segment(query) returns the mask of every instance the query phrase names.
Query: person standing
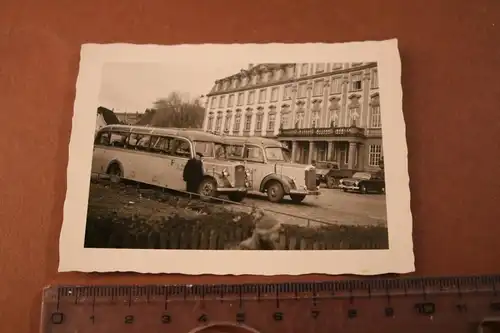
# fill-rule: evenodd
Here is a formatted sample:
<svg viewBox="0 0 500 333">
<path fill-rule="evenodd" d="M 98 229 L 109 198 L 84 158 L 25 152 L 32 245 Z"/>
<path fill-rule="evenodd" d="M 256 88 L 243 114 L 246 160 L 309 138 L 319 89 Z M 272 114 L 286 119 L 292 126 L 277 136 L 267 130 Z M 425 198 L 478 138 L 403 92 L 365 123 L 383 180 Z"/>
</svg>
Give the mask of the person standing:
<svg viewBox="0 0 500 333">
<path fill-rule="evenodd" d="M 202 154 L 197 152 L 194 158 L 189 159 L 184 168 L 183 173 L 183 179 L 186 183 L 186 191 L 190 193 L 190 195 L 198 193 L 198 190 L 201 183 L 204 175 L 202 158 L 203 156 Z"/>
</svg>

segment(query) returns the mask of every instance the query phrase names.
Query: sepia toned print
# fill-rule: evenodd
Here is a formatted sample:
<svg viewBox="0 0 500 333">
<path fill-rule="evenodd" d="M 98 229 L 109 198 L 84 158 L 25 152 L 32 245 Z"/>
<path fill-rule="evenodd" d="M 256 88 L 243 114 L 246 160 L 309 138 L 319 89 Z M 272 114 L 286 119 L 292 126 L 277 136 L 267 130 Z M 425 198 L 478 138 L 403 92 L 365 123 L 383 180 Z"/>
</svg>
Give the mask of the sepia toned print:
<svg viewBox="0 0 500 333">
<path fill-rule="evenodd" d="M 398 209 L 388 198 L 409 192 L 406 184 L 395 183 L 388 171 L 397 170 L 394 175 L 407 173 L 405 147 L 393 149 L 388 145 L 386 120 L 402 119 L 400 97 L 384 87 L 383 68 L 393 65 L 378 53 L 371 58 L 353 51 L 349 59 L 348 44 L 332 44 L 329 48 L 343 50 L 343 56 L 302 61 L 261 61 L 249 45 L 158 46 L 158 54 L 170 50 L 170 59 L 163 60 L 138 54 L 135 62 L 100 56 L 91 71 L 98 74 L 99 86 L 93 92 L 94 112 L 85 110 L 85 116 L 95 120 L 80 139 L 92 150 L 88 161 L 79 166 L 88 171 L 87 200 L 80 203 L 86 211 L 77 224 L 65 220 L 61 237 L 61 259 L 75 253 L 72 264 L 61 270 L 130 270 L 153 272 L 257 274 L 358 273 L 389 272 L 412 266 L 412 243 L 399 245 L 393 241 L 399 236 L 392 217 Z M 211 50 L 247 48 L 247 55 L 228 63 L 192 56 L 187 64 L 182 47 Z M 410 259 L 397 267 L 388 262 L 368 263 L 367 257 L 388 259 L 398 249 Z M 79 230 L 81 248 L 65 249 L 64 228 Z M 303 267 L 291 267 L 293 263 L 276 265 L 257 263 L 263 259 L 305 258 Z M 98 253 L 114 257 L 120 253 L 123 260 L 93 265 L 84 258 Z M 388 42 L 365 42 L 358 45 L 386 47 L 388 55 L 397 55 L 397 46 Z M 399 223 L 406 224 L 398 239 L 411 239 L 411 216 L 407 213 Z M 189 259 L 214 263 L 210 270 L 190 267 Z M 165 269 L 161 264 L 161 257 L 185 261 Z M 320 259 L 343 260 L 334 268 L 323 267 Z M 222 261 L 238 262 L 241 254 L 249 265 L 229 266 Z M 399 78 L 387 76 L 387 88 L 400 85 Z M 112 45 L 94 45 L 95 55 L 101 50 L 113 51 Z M 82 50 L 81 76 L 89 76 L 84 67 L 85 54 Z M 283 50 L 288 48 L 307 49 L 308 45 L 282 45 Z M 122 47 L 139 50 L 141 46 L 114 45 L 116 50 Z M 269 45 L 269 55 L 278 52 L 277 44 Z M 149 262 L 133 263 L 139 254 Z M 397 70 L 400 62 L 397 56 L 392 60 Z"/>
</svg>

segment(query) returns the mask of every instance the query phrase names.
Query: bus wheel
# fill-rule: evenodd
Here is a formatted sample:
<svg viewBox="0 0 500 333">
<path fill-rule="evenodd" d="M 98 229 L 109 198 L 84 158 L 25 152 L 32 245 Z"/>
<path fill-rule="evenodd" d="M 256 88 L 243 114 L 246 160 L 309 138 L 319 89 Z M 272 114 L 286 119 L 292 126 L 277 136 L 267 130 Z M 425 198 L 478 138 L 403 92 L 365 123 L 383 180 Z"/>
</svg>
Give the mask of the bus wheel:
<svg viewBox="0 0 500 333">
<path fill-rule="evenodd" d="M 246 195 L 247 194 L 238 192 L 228 193 L 228 198 L 232 201 L 237 202 L 241 202 L 245 197 Z"/>
<path fill-rule="evenodd" d="M 199 187 L 199 193 L 202 200 L 207 201 L 211 200 L 213 197 L 217 197 L 217 184 L 214 180 L 209 178 L 204 178 Z"/>
<path fill-rule="evenodd" d="M 117 163 L 114 163 L 109 166 L 107 173 L 110 177 L 111 182 L 116 183 L 120 182 L 121 176 L 122 178 L 122 171 L 120 167 Z"/>
<path fill-rule="evenodd" d="M 284 190 L 282 185 L 277 181 L 271 181 L 267 186 L 267 194 L 269 201 L 274 202 L 279 202 L 283 199 L 284 195 Z"/>
</svg>

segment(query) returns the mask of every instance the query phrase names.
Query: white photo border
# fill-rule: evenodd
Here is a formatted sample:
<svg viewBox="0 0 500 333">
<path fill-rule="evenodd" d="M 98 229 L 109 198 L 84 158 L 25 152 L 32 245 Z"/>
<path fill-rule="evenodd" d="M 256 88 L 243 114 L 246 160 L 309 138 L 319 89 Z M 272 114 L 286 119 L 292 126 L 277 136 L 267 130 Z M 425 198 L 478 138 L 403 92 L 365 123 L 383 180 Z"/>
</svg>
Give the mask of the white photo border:
<svg viewBox="0 0 500 333">
<path fill-rule="evenodd" d="M 402 110 L 401 65 L 397 39 L 329 44 L 322 43 L 290 44 L 273 43 L 267 44 L 211 44 L 166 46 L 156 45 L 110 44 L 84 44 L 81 49 L 80 67 L 76 87 L 76 94 L 69 147 L 69 160 L 67 172 L 67 191 L 64 206 L 64 217 L 60 238 L 60 254 L 59 271 L 102 272 L 177 273 L 195 275 L 207 274 L 228 275 L 296 275 L 316 273 L 337 275 L 342 274 L 371 275 L 390 273 L 407 273 L 415 271 L 412 232 L 412 219 L 407 158 L 406 130 Z M 378 68 L 383 134 L 383 146 L 385 167 L 387 216 L 389 243 L 389 250 L 330 250 L 285 251 L 191 250 L 111 249 L 84 248 L 84 242 L 96 116 L 103 64 L 113 62 L 166 62 L 170 59 L 182 59 L 186 64 L 197 62 L 209 66 L 219 63 L 248 59 L 248 63 L 354 62 L 377 61 Z"/>
</svg>

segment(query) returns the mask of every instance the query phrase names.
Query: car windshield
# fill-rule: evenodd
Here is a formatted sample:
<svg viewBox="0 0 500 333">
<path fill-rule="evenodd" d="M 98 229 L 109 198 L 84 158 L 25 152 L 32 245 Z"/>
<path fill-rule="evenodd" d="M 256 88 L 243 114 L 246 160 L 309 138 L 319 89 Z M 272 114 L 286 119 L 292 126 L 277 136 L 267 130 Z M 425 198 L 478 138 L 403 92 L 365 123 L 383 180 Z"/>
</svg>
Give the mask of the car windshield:
<svg viewBox="0 0 500 333">
<path fill-rule="evenodd" d="M 225 145 L 220 144 L 216 144 L 216 150 L 221 152 L 219 153 L 224 154 L 224 158 L 232 160 L 233 159 L 243 159 L 243 146 L 225 144 Z"/>
<path fill-rule="evenodd" d="M 214 156 L 214 144 L 213 142 L 199 141 L 194 141 L 194 146 L 196 154 L 197 153 L 201 153 L 204 157 L 213 158 Z"/>
<path fill-rule="evenodd" d="M 290 154 L 288 150 L 282 147 L 266 147 L 265 150 L 266 157 L 268 161 L 278 161 L 289 162 L 291 161 Z"/>
<path fill-rule="evenodd" d="M 371 174 L 369 173 L 362 172 L 358 172 L 353 175 L 353 178 L 358 179 L 364 179 L 368 180 L 372 178 Z"/>
</svg>

